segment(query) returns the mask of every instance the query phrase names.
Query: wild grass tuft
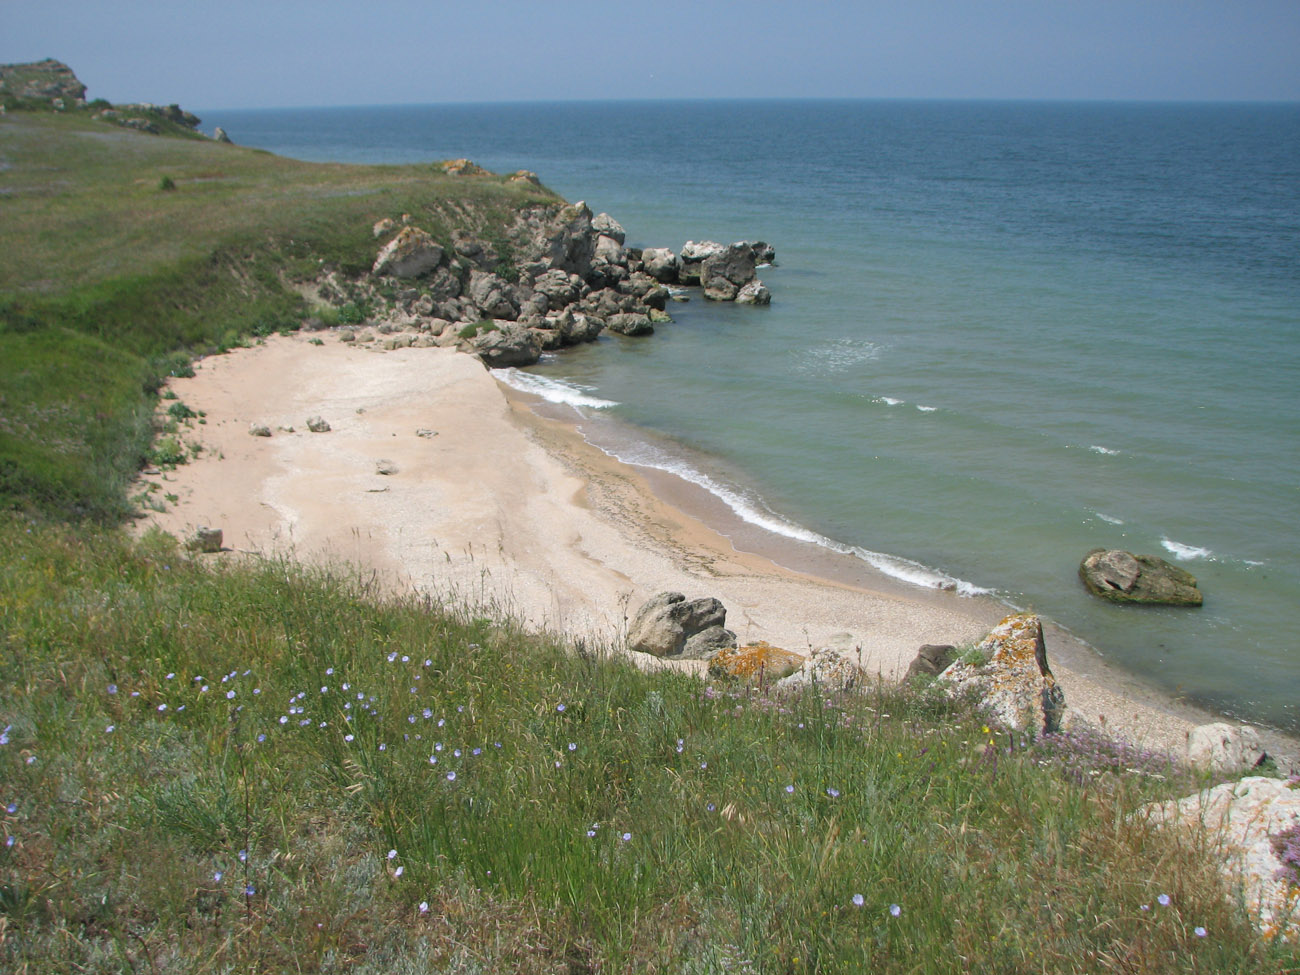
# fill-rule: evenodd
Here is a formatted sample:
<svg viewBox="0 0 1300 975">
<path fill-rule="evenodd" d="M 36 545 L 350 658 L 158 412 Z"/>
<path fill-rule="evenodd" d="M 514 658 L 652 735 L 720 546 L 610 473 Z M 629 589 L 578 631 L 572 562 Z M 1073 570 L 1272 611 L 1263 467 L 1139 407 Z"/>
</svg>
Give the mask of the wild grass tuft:
<svg viewBox="0 0 1300 975">
<path fill-rule="evenodd" d="M 10 516 L 0 522 L 0 800 L 8 846 L 0 848 L 0 970 L 18 973 L 84 969 L 169 971 L 1200 972 L 1286 971 L 1295 959 L 1255 939 L 1247 919 L 1231 907 L 1212 864 L 1130 815 L 1142 803 L 1183 787 L 1149 775 L 1057 775 L 1054 753 L 996 730 L 963 704 L 883 686 L 854 697 L 769 697 L 761 688 L 704 684 L 682 674 L 644 674 L 617 658 L 525 632 L 488 611 L 414 596 L 391 599 L 348 573 L 272 561 L 243 565 L 191 561 L 164 535 L 131 545 L 111 532 L 52 526 Z"/>
</svg>

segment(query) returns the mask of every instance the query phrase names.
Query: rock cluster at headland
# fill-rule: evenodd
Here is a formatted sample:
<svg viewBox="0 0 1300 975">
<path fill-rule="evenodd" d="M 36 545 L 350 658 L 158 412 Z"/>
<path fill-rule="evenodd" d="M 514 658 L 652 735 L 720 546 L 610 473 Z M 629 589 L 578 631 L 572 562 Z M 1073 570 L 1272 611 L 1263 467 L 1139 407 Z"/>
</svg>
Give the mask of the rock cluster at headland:
<svg viewBox="0 0 1300 975">
<path fill-rule="evenodd" d="M 628 336 L 652 335 L 656 325 L 671 321 L 667 308 L 670 300 L 688 300 L 679 286 L 700 286 L 706 299 L 758 305 L 770 303 L 771 294 L 756 276 L 757 267 L 773 263 L 775 250 L 766 243 L 687 242 L 679 254 L 667 248 L 642 249 L 626 246 L 626 232 L 615 219 L 582 203 L 533 205 L 522 209 L 507 231 L 487 237 L 467 230 L 453 231 L 447 240 L 437 240 L 408 217 L 379 220 L 372 232 L 381 243 L 368 281 L 347 281 L 328 273 L 317 284 L 317 298 L 340 307 L 358 293 L 372 304 L 379 299 L 383 279 L 398 284 L 395 300 L 374 332 L 351 330 L 344 341 L 373 340 L 388 348 L 429 345 L 454 346 L 476 355 L 492 368 L 535 363 L 543 352 L 594 340 L 605 330 Z M 448 176 L 476 177 L 486 172 L 468 160 L 454 160 L 440 166 Z M 510 179 L 537 183 L 536 175 L 521 171 Z"/>
</svg>

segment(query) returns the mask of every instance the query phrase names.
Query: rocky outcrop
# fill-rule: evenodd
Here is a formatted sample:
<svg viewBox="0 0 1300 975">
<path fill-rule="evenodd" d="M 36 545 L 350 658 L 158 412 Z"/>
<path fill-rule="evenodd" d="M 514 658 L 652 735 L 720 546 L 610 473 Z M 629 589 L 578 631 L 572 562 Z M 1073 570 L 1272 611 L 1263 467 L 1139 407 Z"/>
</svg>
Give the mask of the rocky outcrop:
<svg viewBox="0 0 1300 975">
<path fill-rule="evenodd" d="M 707 259 L 721 253 L 726 249 L 725 245 L 711 241 L 687 241 L 680 251 L 678 265 L 678 283 L 685 285 L 700 285 L 702 264 Z"/>
<path fill-rule="evenodd" d="M 0 95 L 11 95 L 18 98 L 52 102 L 57 99 L 63 101 L 64 105 L 81 104 L 85 102 L 86 86 L 79 81 L 69 66 L 54 59 L 47 59 L 39 62 L 0 65 Z"/>
<path fill-rule="evenodd" d="M 641 258 L 644 273 L 661 283 L 670 284 L 678 282 L 679 259 L 669 248 L 647 248 L 642 251 Z"/>
<path fill-rule="evenodd" d="M 400 278 L 417 278 L 434 270 L 443 261 L 444 249 L 428 233 L 416 227 L 408 226 L 403 228 L 379 252 L 372 268 L 372 273 L 378 275 L 390 275 Z M 384 228 L 383 224 L 393 224 L 390 220 L 376 224 L 374 231 L 377 238 L 392 227 Z"/>
<path fill-rule="evenodd" d="M 723 249 L 704 258 L 699 265 L 700 281 L 706 298 L 723 301 L 735 300 L 741 288 L 755 279 L 755 263 L 752 247 L 746 242 L 732 244 Z"/>
<path fill-rule="evenodd" d="M 936 682 L 954 696 L 972 693 L 977 695 L 983 708 L 1005 727 L 1037 736 L 1058 731 L 1065 713 L 1064 696 L 1048 666 L 1041 622 L 1036 615 L 1022 614 L 1007 617 L 978 644 L 942 672 Z"/>
<path fill-rule="evenodd" d="M 1080 564 L 1079 575 L 1087 589 L 1095 595 L 1113 602 L 1181 606 L 1201 606 L 1204 600 L 1193 575 L 1161 558 L 1151 555 L 1137 555 L 1121 550 L 1094 549 L 1087 554 Z"/>
<path fill-rule="evenodd" d="M 1222 721 L 1195 727 L 1189 734 L 1187 749 L 1189 764 L 1220 773 L 1232 774 L 1257 767 L 1267 757 L 1256 730 L 1248 725 L 1234 726 Z"/>
<path fill-rule="evenodd" d="M 490 175 L 489 171 L 465 158 L 444 161 L 438 165 L 444 173 L 451 176 L 479 176 Z"/>
<path fill-rule="evenodd" d="M 787 676 L 780 678 L 775 685 L 777 691 L 797 691 L 814 688 L 817 693 L 834 694 L 843 693 L 864 686 L 867 680 L 867 674 L 859 665 L 834 648 L 821 648 L 813 651 L 812 655 L 804 660 L 797 670 Z"/>
<path fill-rule="evenodd" d="M 762 683 L 777 682 L 799 670 L 804 664 L 806 659 L 803 655 L 759 641 L 745 646 L 719 651 L 709 659 L 708 675 L 715 678 L 731 678 Z"/>
<path fill-rule="evenodd" d="M 495 321 L 490 326 L 481 328 L 467 342 L 467 350 L 478 356 L 481 361 L 490 368 L 531 365 L 540 359 L 541 348 L 537 338 L 530 329 L 513 322 Z"/>
<path fill-rule="evenodd" d="M 1247 916 L 1251 918 L 1264 938 L 1300 944 L 1300 886 L 1296 872 L 1297 863 L 1284 862 L 1289 841 L 1300 846 L 1300 790 L 1286 780 L 1256 776 L 1222 784 L 1212 789 L 1172 802 L 1153 804 L 1142 809 L 1149 821 L 1162 827 L 1179 830 L 1197 842 L 1203 835 L 1210 841 L 1210 852 L 1229 881 L 1234 896 L 1239 894 Z"/>
<path fill-rule="evenodd" d="M 656 656 L 697 659 L 711 655 L 721 647 L 736 645 L 736 636 L 725 628 L 726 610 L 718 599 L 709 597 L 687 601 L 683 594 L 675 592 L 661 592 L 640 607 L 630 623 L 626 640 L 628 649 Z"/>
</svg>

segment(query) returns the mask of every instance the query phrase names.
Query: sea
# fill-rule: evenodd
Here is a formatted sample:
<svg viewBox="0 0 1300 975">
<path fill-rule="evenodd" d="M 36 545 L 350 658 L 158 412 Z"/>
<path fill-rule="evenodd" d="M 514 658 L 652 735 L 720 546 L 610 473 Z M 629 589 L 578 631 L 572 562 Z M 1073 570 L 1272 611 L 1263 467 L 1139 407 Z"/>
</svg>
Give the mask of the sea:
<svg viewBox="0 0 1300 975">
<path fill-rule="evenodd" d="M 531 170 L 563 197 L 611 214 L 626 228 L 629 245 L 680 248 L 688 240 L 763 240 L 775 246 L 777 263 L 758 272 L 774 297 L 769 308 L 707 302 L 696 292 L 652 338 L 611 336 L 498 377 L 539 396 L 611 454 L 702 490 L 747 533 L 838 554 L 911 590 L 936 589 L 1044 614 L 1115 666 L 1177 699 L 1294 733 L 1300 732 L 1300 104 L 709 100 L 425 105 L 203 112 L 205 128 L 220 124 L 236 142 L 311 161 L 417 164 L 465 156 L 494 171 Z M 1087 594 L 1076 575 L 1081 557 L 1097 546 L 1158 555 L 1194 573 L 1206 598 L 1201 609 L 1116 607 Z"/>
</svg>

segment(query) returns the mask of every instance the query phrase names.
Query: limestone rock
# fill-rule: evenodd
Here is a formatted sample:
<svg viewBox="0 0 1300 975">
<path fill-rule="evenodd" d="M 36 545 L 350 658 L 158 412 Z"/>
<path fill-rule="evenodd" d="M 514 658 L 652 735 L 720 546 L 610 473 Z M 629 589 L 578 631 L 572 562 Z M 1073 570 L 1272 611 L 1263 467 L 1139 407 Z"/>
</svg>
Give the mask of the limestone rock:
<svg viewBox="0 0 1300 975">
<path fill-rule="evenodd" d="M 530 330 L 513 322 L 500 321 L 492 323 L 497 327 L 490 329 L 482 329 L 469 341 L 469 351 L 478 356 L 483 363 L 490 368 L 530 365 L 538 361 L 542 352 L 537 339 Z"/>
<path fill-rule="evenodd" d="M 771 305 L 771 293 L 760 279 L 755 278 L 741 287 L 737 292 L 734 300 L 737 304 L 764 305 Z"/>
<path fill-rule="evenodd" d="M 751 244 L 739 241 L 703 258 L 699 266 L 700 283 L 704 290 L 705 297 L 715 300 L 735 300 L 741 288 L 754 280 L 755 272 L 754 253 Z"/>
<path fill-rule="evenodd" d="M 232 144 L 232 141 L 225 130 L 219 126 L 215 128 L 213 136 L 214 141 L 223 144 Z"/>
<path fill-rule="evenodd" d="M 939 675 L 938 681 L 954 696 L 973 690 L 980 696 L 982 706 L 1007 728 L 1036 735 L 1059 731 L 1065 711 L 1064 693 L 1057 684 L 1047 664 L 1046 651 L 1040 619 L 1030 613 L 1005 617 L 975 648 L 984 662 L 955 661 Z"/>
<path fill-rule="evenodd" d="M 602 234 L 597 237 L 593 257 L 593 261 L 616 265 L 624 265 L 627 261 L 625 249 L 615 238 Z"/>
<path fill-rule="evenodd" d="M 680 284 L 691 285 L 701 284 L 701 264 L 707 258 L 725 251 L 725 245 L 711 241 L 696 242 L 688 240 L 679 253 L 678 278 Z"/>
<path fill-rule="evenodd" d="M 630 623 L 627 636 L 628 649 L 661 657 L 682 657 L 689 639 L 715 627 L 722 628 L 725 624 L 725 609 L 719 600 L 709 597 L 687 601 L 683 594 L 675 592 L 662 592 L 653 597 L 641 606 Z"/>
<path fill-rule="evenodd" d="M 399 473 L 399 468 L 397 464 L 391 460 L 387 459 L 381 459 L 376 462 L 376 473 L 380 475 L 389 476 Z"/>
<path fill-rule="evenodd" d="M 661 283 L 676 283 L 678 279 L 678 272 L 679 262 L 677 257 L 669 248 L 646 248 L 642 252 L 643 271 Z"/>
<path fill-rule="evenodd" d="M 373 237 L 377 239 L 386 235 L 394 231 L 398 226 L 397 222 L 390 218 L 383 218 L 374 224 L 372 230 Z"/>
<path fill-rule="evenodd" d="M 329 432 L 331 428 L 330 424 L 322 417 L 317 415 L 308 418 L 307 423 L 308 430 L 313 433 L 318 433 Z"/>
<path fill-rule="evenodd" d="M 680 656 L 687 659 L 708 659 L 721 650 L 737 647 L 737 635 L 719 624 L 707 628 L 689 637 L 686 641 Z"/>
<path fill-rule="evenodd" d="M 740 648 L 721 650 L 710 659 L 708 672 L 711 677 L 778 682 L 801 668 L 806 658 L 802 655 L 760 641 Z"/>
<path fill-rule="evenodd" d="M 512 174 L 508 178 L 510 182 L 524 182 L 529 183 L 535 186 L 540 186 L 540 179 L 536 173 L 526 170 L 519 170 Z"/>
<path fill-rule="evenodd" d="M 186 548 L 193 552 L 210 554 L 220 552 L 223 544 L 223 533 L 222 529 L 200 526 L 192 533 L 186 543 Z"/>
<path fill-rule="evenodd" d="M 928 644 L 920 647 L 917 656 L 911 663 L 906 674 L 908 679 L 918 676 L 936 676 L 943 672 L 952 662 L 955 655 L 955 647 L 951 645 L 934 645 Z"/>
<path fill-rule="evenodd" d="M 599 235 L 611 238 L 619 245 L 623 245 L 627 237 L 622 226 L 607 213 L 601 212 L 592 219 L 592 229 Z"/>
<path fill-rule="evenodd" d="M 518 317 L 519 311 L 511 285 L 496 274 L 476 270 L 471 272 L 467 294 L 485 317 L 510 321 Z"/>
<path fill-rule="evenodd" d="M 249 434 L 256 437 L 270 437 L 272 434 L 268 425 L 254 422 L 250 425 Z"/>
<path fill-rule="evenodd" d="M 451 176 L 477 176 L 490 175 L 489 171 L 479 166 L 466 158 L 443 161 L 440 166 L 444 173 Z"/>
<path fill-rule="evenodd" d="M 1172 802 L 1150 804 L 1142 810 L 1154 824 L 1183 831 L 1194 838 L 1206 829 L 1212 842 L 1210 849 L 1236 893 L 1240 892 L 1246 914 L 1254 920 L 1265 939 L 1279 938 L 1286 942 L 1300 943 L 1300 887 L 1289 883 L 1280 875 L 1284 866 L 1275 844 L 1280 836 L 1300 830 L 1300 792 L 1285 780 L 1256 776 L 1222 784 L 1204 792 Z"/>
<path fill-rule="evenodd" d="M 373 274 L 387 274 L 402 278 L 414 278 L 434 270 L 443 259 L 444 249 L 428 234 L 419 228 L 406 226 L 390 242 L 381 249 L 372 268 Z"/>
<path fill-rule="evenodd" d="M 606 321 L 607 327 L 612 331 L 629 336 L 639 336 L 653 334 L 654 328 L 649 317 L 645 315 L 628 313 L 619 313 L 610 316 Z"/>
<path fill-rule="evenodd" d="M 1121 550 L 1094 549 L 1087 554 L 1080 564 L 1079 575 L 1085 586 L 1095 595 L 1115 602 L 1183 606 L 1201 606 L 1204 600 L 1193 575 L 1155 555 L 1137 555 Z"/>
<path fill-rule="evenodd" d="M 1266 755 L 1256 730 L 1249 726 L 1233 726 L 1223 721 L 1198 726 L 1190 732 L 1188 740 L 1188 759 L 1191 764 L 1219 772 L 1234 773 L 1257 766 Z"/>
<path fill-rule="evenodd" d="M 776 690 L 791 691 L 813 687 L 822 693 L 836 694 L 852 690 L 866 683 L 867 674 L 858 664 L 833 648 L 827 647 L 814 650 L 812 656 L 805 659 L 799 669 L 778 681 L 775 686 Z"/>
</svg>

